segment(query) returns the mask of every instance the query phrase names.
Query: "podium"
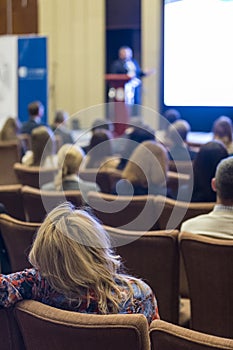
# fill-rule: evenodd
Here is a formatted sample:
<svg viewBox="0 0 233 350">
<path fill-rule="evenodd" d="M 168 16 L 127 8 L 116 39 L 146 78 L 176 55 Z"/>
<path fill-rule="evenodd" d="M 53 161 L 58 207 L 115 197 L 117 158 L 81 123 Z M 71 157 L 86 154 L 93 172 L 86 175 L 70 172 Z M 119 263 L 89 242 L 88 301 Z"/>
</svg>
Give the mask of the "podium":
<svg viewBox="0 0 233 350">
<path fill-rule="evenodd" d="M 114 116 L 112 121 L 115 123 L 115 132 L 117 136 L 122 135 L 127 127 L 129 120 L 129 110 L 128 106 L 125 102 L 125 84 L 131 79 L 128 75 L 124 74 L 105 74 L 105 80 L 107 84 L 108 88 L 108 94 L 109 98 L 113 104 L 113 112 Z"/>
</svg>

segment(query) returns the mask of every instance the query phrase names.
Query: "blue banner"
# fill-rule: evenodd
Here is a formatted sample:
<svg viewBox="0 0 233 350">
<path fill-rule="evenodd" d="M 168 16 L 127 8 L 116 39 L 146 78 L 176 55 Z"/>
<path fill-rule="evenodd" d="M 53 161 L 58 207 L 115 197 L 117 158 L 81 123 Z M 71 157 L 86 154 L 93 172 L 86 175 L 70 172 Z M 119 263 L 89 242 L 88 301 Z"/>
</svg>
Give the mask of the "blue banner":
<svg viewBox="0 0 233 350">
<path fill-rule="evenodd" d="M 47 37 L 26 37 L 18 37 L 18 116 L 21 122 L 28 121 L 28 113 L 27 108 L 28 104 L 34 101 L 40 101 L 44 106 L 44 115 L 42 119 L 42 123 L 47 123 L 48 103 L 48 82 L 47 59 Z"/>
</svg>

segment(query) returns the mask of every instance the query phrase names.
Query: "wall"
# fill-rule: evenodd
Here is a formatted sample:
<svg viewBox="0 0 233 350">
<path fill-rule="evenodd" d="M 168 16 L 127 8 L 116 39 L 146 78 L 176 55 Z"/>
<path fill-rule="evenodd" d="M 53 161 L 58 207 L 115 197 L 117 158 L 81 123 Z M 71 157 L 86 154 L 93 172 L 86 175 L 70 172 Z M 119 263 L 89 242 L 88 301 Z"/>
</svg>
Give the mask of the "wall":
<svg viewBox="0 0 233 350">
<path fill-rule="evenodd" d="M 64 108 L 71 114 L 94 105 L 105 102 L 105 84 L 104 80 L 105 68 L 105 0 L 68 0 L 64 2 L 63 0 L 38 0 L 39 20 L 39 33 L 49 36 L 49 63 L 50 71 L 49 75 L 50 85 L 50 120 L 52 120 L 54 110 L 58 108 Z M 144 93 L 143 104 L 153 110 L 159 110 L 159 71 L 160 37 L 161 28 L 160 19 L 160 12 L 161 1 L 157 0 L 141 0 L 142 22 L 141 21 L 142 43 L 142 68 L 156 68 L 156 74 L 152 76 L 145 78 L 143 82 Z M 90 118 L 88 117 L 81 121 L 81 126 L 87 126 Z"/>
<path fill-rule="evenodd" d="M 47 35 L 49 39 L 49 78 L 50 104 L 49 108 L 50 112 L 50 122 L 53 118 L 53 114 L 56 109 L 62 108 L 68 111 L 72 115 L 83 109 L 104 102 L 105 46 L 105 21 L 104 0 L 95 1 L 91 0 L 38 0 L 39 21 L 38 22 L 40 34 Z M 89 123 L 88 117 L 80 121 L 82 127 L 86 127 Z"/>
</svg>

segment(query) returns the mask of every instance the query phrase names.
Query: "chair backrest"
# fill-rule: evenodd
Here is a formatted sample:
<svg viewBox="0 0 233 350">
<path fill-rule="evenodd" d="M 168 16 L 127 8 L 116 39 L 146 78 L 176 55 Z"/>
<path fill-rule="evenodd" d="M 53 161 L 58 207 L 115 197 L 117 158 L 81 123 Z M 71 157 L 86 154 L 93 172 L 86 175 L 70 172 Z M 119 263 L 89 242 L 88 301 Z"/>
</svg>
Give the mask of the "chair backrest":
<svg viewBox="0 0 233 350">
<path fill-rule="evenodd" d="M 187 233 L 184 232 L 180 234 L 180 247 L 188 280 L 189 294 L 191 302 L 191 327 L 196 330 L 206 333 L 229 338 L 233 338 L 233 247 L 233 240 L 216 239 L 195 234 Z"/>
<path fill-rule="evenodd" d="M 88 204 L 92 209 L 95 215 L 100 219 L 103 224 L 114 227 L 117 227 L 128 230 L 144 230 L 148 231 L 149 230 L 156 229 L 156 217 L 155 213 L 154 206 L 153 196 L 146 196 L 148 195 L 130 197 L 132 196 L 123 196 L 113 195 L 97 192 L 89 191 L 87 200 Z"/>
<path fill-rule="evenodd" d="M 0 203 L 3 203 L 5 207 L 8 214 L 13 217 L 20 220 L 24 221 L 25 219 L 24 209 L 23 207 L 22 196 L 21 192 L 22 186 L 21 184 L 17 184 L 13 185 L 0 185 Z"/>
<path fill-rule="evenodd" d="M 77 208 L 83 205 L 82 197 L 81 192 L 77 190 L 67 191 L 61 192 L 63 191 L 46 191 L 35 188 L 28 186 L 22 186 L 22 193 L 23 203 L 26 219 L 27 221 L 36 222 L 42 222 L 47 214 L 49 212 L 58 205 L 66 201 L 71 201 Z"/>
<path fill-rule="evenodd" d="M 20 184 L 38 188 L 45 183 L 53 181 L 54 177 L 56 173 L 57 169 L 53 168 L 44 168 L 37 166 L 28 166 L 20 163 L 16 163 L 15 165 L 14 163 L 14 170 Z"/>
<path fill-rule="evenodd" d="M 131 349 L 138 350 L 149 350 L 149 338 L 147 321 L 144 315 L 140 314 L 128 315 L 130 314 L 119 315 L 101 315 L 87 314 L 61 310 L 52 307 L 32 300 L 25 300 L 17 304 L 15 308 L 16 315 L 23 337 L 27 349 L 54 350 L 75 349 L 96 350 L 100 349 L 123 350 L 127 350 Z"/>
<path fill-rule="evenodd" d="M 14 310 L 13 308 L 5 309 L 7 308 L 3 309 L 0 309 L 0 326 L 1 324 L 0 331 L 0 349 L 3 350 L 26 350 L 21 333 L 14 315 Z"/>
<path fill-rule="evenodd" d="M 193 181 L 191 176 L 189 174 L 176 172 L 172 171 L 168 171 L 167 174 L 167 187 L 170 195 L 174 198 L 180 199 L 181 195 L 183 197 L 187 197 L 189 194 L 191 198 L 191 193 L 193 185 Z M 183 191 L 182 190 L 181 192 L 182 188 L 184 188 Z M 188 200 L 190 199 L 189 197 Z"/>
<path fill-rule="evenodd" d="M 179 161 L 169 160 L 169 170 L 173 172 L 176 172 L 184 174 L 189 174 L 191 177 L 193 174 L 193 162 L 191 161 Z"/>
<path fill-rule="evenodd" d="M 233 340 L 210 335 L 192 330 L 172 324 L 166 322 L 161 320 L 156 320 L 151 323 L 150 330 L 151 349 L 154 350 L 204 350 L 233 349 Z"/>
<path fill-rule="evenodd" d="M 111 194 L 115 189 L 116 184 L 121 178 L 121 176 L 122 172 L 112 168 L 106 170 L 102 170 L 97 168 L 91 168 L 93 169 L 89 169 L 81 170 L 79 173 L 79 177 L 85 181 L 88 181 L 97 183 L 101 190 L 101 192 Z"/>
<path fill-rule="evenodd" d="M 9 216 L 5 214 L 0 214 L 0 231 L 8 254 L 10 262 L 12 272 L 20 271 L 26 268 L 31 266 L 27 258 L 33 239 L 35 233 L 40 225 L 35 223 L 31 223 L 20 221 Z"/>
<path fill-rule="evenodd" d="M 0 185 L 16 184 L 19 183 L 18 179 L 14 171 L 13 167 L 15 163 L 20 161 L 20 146 L 18 142 L 16 141 L 1 141 L 0 144 L 0 166 L 1 170 L 0 175 Z"/>
<path fill-rule="evenodd" d="M 112 244 L 115 248 L 117 253 L 122 257 L 123 262 L 129 273 L 137 277 L 141 278 L 150 285 L 157 298 L 159 309 L 160 317 L 165 320 L 178 323 L 179 295 L 179 264 L 178 235 L 178 231 L 150 231 L 145 233 L 138 231 L 128 231 L 110 227 L 104 226 L 110 236 Z"/>
<path fill-rule="evenodd" d="M 159 229 L 180 229 L 182 223 L 187 220 L 191 218 L 202 214 L 206 214 L 210 212 L 214 207 L 215 203 L 208 202 L 196 203 L 198 202 L 193 203 L 175 200 L 173 199 L 161 196 L 157 196 L 153 199 L 155 200 L 155 204 L 157 208 L 161 213 L 158 221 Z"/>
</svg>

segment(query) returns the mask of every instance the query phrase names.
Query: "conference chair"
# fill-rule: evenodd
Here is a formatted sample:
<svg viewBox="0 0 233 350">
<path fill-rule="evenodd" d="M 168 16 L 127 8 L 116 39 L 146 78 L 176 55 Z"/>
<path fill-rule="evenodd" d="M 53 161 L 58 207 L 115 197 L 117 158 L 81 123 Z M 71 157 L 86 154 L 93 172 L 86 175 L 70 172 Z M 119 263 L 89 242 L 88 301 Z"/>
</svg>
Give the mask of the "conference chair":
<svg viewBox="0 0 233 350">
<path fill-rule="evenodd" d="M 0 141 L 0 166 L 1 170 L 0 175 L 0 185 L 4 185 L 15 184 L 19 183 L 18 179 L 14 171 L 13 167 L 15 163 L 20 161 L 21 154 L 20 151 L 20 146 L 18 142 L 16 141 Z"/>
<path fill-rule="evenodd" d="M 232 263 L 233 259 L 233 240 L 218 239 L 190 233 L 182 232 L 179 237 L 180 241 L 180 247 L 184 262 L 188 283 L 189 292 L 191 303 L 191 328 L 195 330 L 214 335 L 229 338 L 233 338 L 233 267 Z"/>
<path fill-rule="evenodd" d="M 157 210 L 161 213 L 158 221 L 159 229 L 180 229 L 183 222 L 191 218 L 202 214 L 206 214 L 210 212 L 213 208 L 215 204 L 214 202 L 197 202 L 193 203 L 182 201 L 176 200 L 162 196 L 155 196 L 154 199 Z"/>
<path fill-rule="evenodd" d="M 168 171 L 167 174 L 167 186 L 169 195 L 173 198 L 181 199 L 182 200 L 186 199 L 187 195 L 187 193 L 189 194 L 190 193 L 191 195 L 192 187 L 192 178 L 189 174 L 181 173 L 173 171 Z M 188 200 L 190 199 L 189 197 Z"/>
<path fill-rule="evenodd" d="M 187 174 L 191 176 L 193 175 L 193 161 L 179 161 L 169 160 L 169 171 L 176 172 L 184 174 Z"/>
<path fill-rule="evenodd" d="M 57 171 L 57 169 L 53 168 L 44 168 L 37 166 L 29 166 L 19 163 L 15 163 L 14 166 L 14 170 L 20 184 L 38 188 L 45 183 L 53 181 L 55 175 Z"/>
<path fill-rule="evenodd" d="M 10 265 L 11 272 L 20 271 L 31 266 L 29 262 L 27 257 L 30 250 L 31 245 L 33 241 L 33 237 L 40 225 L 35 223 L 30 223 L 18 220 L 6 214 L 0 214 L 0 229 L 1 235 L 3 240 L 8 254 Z"/>
<path fill-rule="evenodd" d="M 14 185 L 0 185 L 0 203 L 3 203 L 5 207 L 8 214 L 16 219 L 24 221 L 25 219 L 24 209 L 23 207 L 22 196 L 21 192 L 22 186 L 21 184 L 16 184 Z"/>
<path fill-rule="evenodd" d="M 109 349 L 114 350 L 127 350 L 131 349 L 138 350 L 150 350 L 149 340 L 148 325 L 145 315 L 139 314 L 126 314 L 104 315 L 88 314 L 63 310 L 52 307 L 33 300 L 25 300 L 18 303 L 15 307 L 15 311 L 17 320 L 27 349 L 54 350 L 70 350 L 77 349 L 94 350 L 105 350 Z"/>
<path fill-rule="evenodd" d="M 21 333 L 14 315 L 14 310 L 13 308 L 5 309 L 0 309 L 0 349 L 3 350 L 26 350 Z"/>
<path fill-rule="evenodd" d="M 115 190 L 116 184 L 121 178 L 121 172 L 116 169 L 100 170 L 102 169 L 84 169 L 86 170 L 81 170 L 79 173 L 79 177 L 85 181 L 88 181 L 97 183 L 101 190 L 101 192 L 110 194 L 114 192 Z"/>
<path fill-rule="evenodd" d="M 22 186 L 22 193 L 23 205 L 25 213 L 26 220 L 32 222 L 42 222 L 47 214 L 53 209 L 60 204 L 66 201 L 70 201 L 77 207 L 83 206 L 83 202 L 81 192 L 77 190 L 73 191 L 48 191 L 42 190 L 28 186 Z"/>
<path fill-rule="evenodd" d="M 89 205 L 93 212 L 102 223 L 109 226 L 122 228 L 128 230 L 140 230 L 138 231 L 156 229 L 156 218 L 154 206 L 153 196 L 146 196 L 148 195 L 130 197 L 132 196 L 121 196 L 108 194 L 97 192 L 90 191 L 88 194 L 87 203 Z"/>
<path fill-rule="evenodd" d="M 188 329 L 166 322 L 162 320 L 156 320 L 151 323 L 149 332 L 150 336 L 151 346 L 151 350 L 214 350 L 233 349 L 233 340 L 225 338 L 214 336 L 207 334 Z"/>
<path fill-rule="evenodd" d="M 179 307 L 179 263 L 178 234 L 177 230 L 140 232 L 141 231 L 128 231 L 106 226 L 104 226 L 105 230 L 109 233 L 112 245 L 121 257 L 127 272 L 137 277 L 141 278 L 150 285 L 156 296 L 158 303 L 159 311 L 161 319 L 171 322 L 178 323 Z"/>
<path fill-rule="evenodd" d="M 156 196 L 154 198 L 156 210 L 158 217 L 158 226 L 160 230 L 171 229 L 176 229 L 180 230 L 180 228 L 183 222 L 191 218 L 202 214 L 206 214 L 210 212 L 214 207 L 215 203 L 192 203 L 180 201 L 169 198 L 162 196 Z M 187 281 L 186 274 L 184 269 L 182 255 L 180 261 L 180 294 L 184 299 L 189 298 L 189 294 Z M 183 300 L 184 303 L 188 303 L 188 300 Z"/>
</svg>

